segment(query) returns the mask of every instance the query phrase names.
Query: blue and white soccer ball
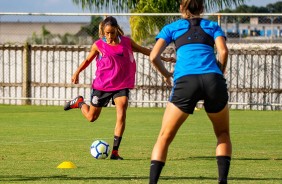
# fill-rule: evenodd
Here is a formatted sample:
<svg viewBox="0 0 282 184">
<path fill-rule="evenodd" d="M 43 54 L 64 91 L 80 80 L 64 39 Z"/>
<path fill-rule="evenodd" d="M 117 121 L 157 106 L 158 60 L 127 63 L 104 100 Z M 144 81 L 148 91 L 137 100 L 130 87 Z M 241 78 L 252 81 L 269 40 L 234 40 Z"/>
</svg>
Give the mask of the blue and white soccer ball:
<svg viewBox="0 0 282 184">
<path fill-rule="evenodd" d="M 109 156 L 110 150 L 110 145 L 105 141 L 101 140 L 97 140 L 93 142 L 90 148 L 91 155 L 96 159 L 105 159 Z"/>
</svg>

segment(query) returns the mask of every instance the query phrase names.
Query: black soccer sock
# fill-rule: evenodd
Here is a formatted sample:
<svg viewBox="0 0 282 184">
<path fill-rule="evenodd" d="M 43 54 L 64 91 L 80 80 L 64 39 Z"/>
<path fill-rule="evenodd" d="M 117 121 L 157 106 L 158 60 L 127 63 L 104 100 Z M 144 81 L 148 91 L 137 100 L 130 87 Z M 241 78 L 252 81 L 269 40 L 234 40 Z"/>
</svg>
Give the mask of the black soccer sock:
<svg viewBox="0 0 282 184">
<path fill-rule="evenodd" d="M 149 184 L 157 184 L 160 175 L 163 167 L 164 167 L 165 163 L 160 161 L 155 160 L 151 160 L 150 173 L 150 177 Z"/>
<path fill-rule="evenodd" d="M 114 139 L 113 150 L 117 150 L 116 151 L 119 149 L 120 143 L 122 139 L 122 137 L 114 136 Z"/>
<path fill-rule="evenodd" d="M 227 156 L 217 156 L 216 159 L 217 159 L 218 171 L 219 178 L 218 179 L 219 184 L 227 184 L 227 179 L 230 166 L 231 157 Z"/>
</svg>

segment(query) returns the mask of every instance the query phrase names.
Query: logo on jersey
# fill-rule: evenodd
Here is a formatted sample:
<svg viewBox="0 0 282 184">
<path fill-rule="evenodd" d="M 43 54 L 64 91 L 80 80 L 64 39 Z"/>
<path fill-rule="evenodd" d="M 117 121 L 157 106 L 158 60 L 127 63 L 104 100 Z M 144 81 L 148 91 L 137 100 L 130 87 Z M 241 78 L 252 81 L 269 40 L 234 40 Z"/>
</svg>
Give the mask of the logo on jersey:
<svg viewBox="0 0 282 184">
<path fill-rule="evenodd" d="M 92 101 L 93 104 L 98 104 L 98 102 L 99 98 L 97 96 L 93 96 Z"/>
</svg>

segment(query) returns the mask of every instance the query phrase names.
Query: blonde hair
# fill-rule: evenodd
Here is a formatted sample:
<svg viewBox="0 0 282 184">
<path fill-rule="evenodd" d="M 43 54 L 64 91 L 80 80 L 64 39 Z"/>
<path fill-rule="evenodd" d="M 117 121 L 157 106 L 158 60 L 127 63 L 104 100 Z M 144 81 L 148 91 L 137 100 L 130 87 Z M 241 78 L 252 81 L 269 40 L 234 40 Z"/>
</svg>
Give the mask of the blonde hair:
<svg viewBox="0 0 282 184">
<path fill-rule="evenodd" d="M 106 18 L 99 24 L 99 36 L 101 39 L 104 35 L 104 30 L 105 26 L 109 25 L 116 28 L 117 30 L 118 37 L 119 36 L 124 35 L 124 32 L 123 31 L 118 24 L 116 19 L 114 17 L 110 16 Z"/>
<path fill-rule="evenodd" d="M 200 16 L 201 12 L 202 14 L 204 10 L 204 0 L 181 0 L 181 7 L 180 11 L 185 18 L 191 18 L 195 17 Z"/>
</svg>

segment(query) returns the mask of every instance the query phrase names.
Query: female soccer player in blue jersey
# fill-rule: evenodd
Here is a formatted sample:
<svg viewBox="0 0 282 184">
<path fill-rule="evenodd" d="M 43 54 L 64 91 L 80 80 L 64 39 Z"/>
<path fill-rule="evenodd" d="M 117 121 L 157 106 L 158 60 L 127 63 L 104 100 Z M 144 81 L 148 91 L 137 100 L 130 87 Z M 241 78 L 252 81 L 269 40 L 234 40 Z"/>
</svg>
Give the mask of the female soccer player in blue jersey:
<svg viewBox="0 0 282 184">
<path fill-rule="evenodd" d="M 225 35 L 219 25 L 215 22 L 201 18 L 200 15 L 204 9 L 204 0 L 182 0 L 180 5 L 181 19 L 165 26 L 156 37 L 157 41 L 150 55 L 150 59 L 155 68 L 164 76 L 166 83 L 171 84 L 171 78 L 173 75 L 173 86 L 170 98 L 163 116 L 162 125 L 159 135 L 153 149 L 151 157 L 150 178 L 150 184 L 157 183 L 162 169 L 166 160 L 169 146 L 183 122 L 188 118 L 189 114 L 193 114 L 194 108 L 199 100 L 203 100 L 206 113 L 213 124 L 213 128 L 217 139 L 216 156 L 218 167 L 218 182 L 221 184 L 226 184 L 229 170 L 232 151 L 232 146 L 230 138 L 229 123 L 228 94 L 226 81 L 223 75 L 227 64 L 228 52 Z M 165 68 L 160 59 L 161 54 L 165 49 L 165 47 L 174 41 L 176 48 L 176 62 L 173 74 Z M 218 57 L 216 57 L 214 50 L 214 45 L 218 53 Z"/>
</svg>

